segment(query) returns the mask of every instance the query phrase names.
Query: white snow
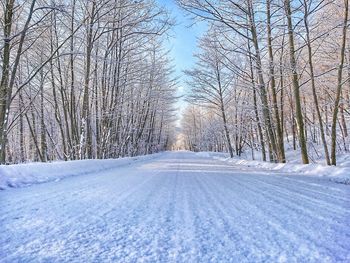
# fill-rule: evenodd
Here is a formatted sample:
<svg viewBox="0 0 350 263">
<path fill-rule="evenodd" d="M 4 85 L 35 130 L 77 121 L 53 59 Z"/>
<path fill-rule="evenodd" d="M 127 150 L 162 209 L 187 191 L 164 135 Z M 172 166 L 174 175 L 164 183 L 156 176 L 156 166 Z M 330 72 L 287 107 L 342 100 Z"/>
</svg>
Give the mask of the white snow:
<svg viewBox="0 0 350 263">
<path fill-rule="evenodd" d="M 213 158 L 210 153 L 166 152 L 151 159 L 86 174 L 68 177 L 60 181 L 55 181 L 0 192 L 1 207 L 0 216 L 0 262 L 6 262 L 350 262 L 350 185 L 335 183 L 324 177 L 298 175 L 253 168 L 225 162 Z"/>
<path fill-rule="evenodd" d="M 0 191 L 9 188 L 14 188 L 52 181 L 58 181 L 66 177 L 87 174 L 96 173 L 126 165 L 131 164 L 136 161 L 140 161 L 149 160 L 157 157 L 158 154 L 118 159 L 95 160 L 63 161 L 58 161 L 50 163 L 33 163 L 9 165 L 0 165 Z"/>
<path fill-rule="evenodd" d="M 301 164 L 289 163 L 274 163 L 250 160 L 235 158 L 219 157 L 216 159 L 221 160 L 234 165 L 250 167 L 254 168 L 258 170 L 262 169 L 265 170 L 271 170 L 291 174 L 289 173 L 294 173 L 306 175 L 319 176 L 328 177 L 329 179 L 339 183 L 350 184 L 350 166 L 328 166 L 320 164 L 315 163 L 306 165 Z"/>
<path fill-rule="evenodd" d="M 273 163 L 260 161 L 260 152 L 255 152 L 254 155 L 257 160 L 252 160 L 251 156 L 248 152 L 243 154 L 242 157 L 229 158 L 229 155 L 225 153 L 201 152 L 196 154 L 200 156 L 209 156 L 225 162 L 243 167 L 249 167 L 260 170 L 268 170 L 286 173 L 290 174 L 294 173 L 312 176 L 317 176 L 326 177 L 338 183 L 350 184 L 350 152 L 339 154 L 337 158 L 337 166 L 327 166 L 323 157 L 320 153 L 322 149 L 318 149 L 318 157 L 314 156 L 310 159 L 310 164 L 307 165 L 301 164 L 300 153 L 300 149 L 293 150 L 290 145 L 286 144 L 286 149 L 287 163 Z"/>
</svg>

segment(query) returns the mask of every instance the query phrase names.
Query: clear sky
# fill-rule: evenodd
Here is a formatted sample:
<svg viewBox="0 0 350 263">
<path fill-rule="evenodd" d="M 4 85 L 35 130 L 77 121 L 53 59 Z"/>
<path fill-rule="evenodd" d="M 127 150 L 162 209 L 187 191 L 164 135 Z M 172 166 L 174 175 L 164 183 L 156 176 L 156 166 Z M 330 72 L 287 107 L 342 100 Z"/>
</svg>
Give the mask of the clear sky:
<svg viewBox="0 0 350 263">
<path fill-rule="evenodd" d="M 175 0 L 157 0 L 160 5 L 165 6 L 170 13 L 172 18 L 176 19 L 176 24 L 171 32 L 172 37 L 170 37 L 166 44 L 171 51 L 171 55 L 176 71 L 176 76 L 180 77 L 179 84 L 179 90 L 178 94 L 182 95 L 186 93 L 185 78 L 183 74 L 183 70 L 189 69 L 194 65 L 195 61 L 193 55 L 197 48 L 197 38 L 201 36 L 205 32 L 206 28 L 205 23 L 200 23 L 194 24 L 190 17 L 176 4 Z M 185 105 L 182 99 L 178 105 L 180 109 L 179 114 Z"/>
<path fill-rule="evenodd" d="M 197 46 L 197 37 L 203 34 L 205 30 L 205 26 L 203 23 L 199 24 L 198 23 L 193 25 L 193 22 L 190 17 L 185 15 L 185 11 L 179 8 L 174 0 L 156 0 L 161 4 L 159 5 L 165 6 L 172 16 L 176 21 L 175 27 L 171 31 L 171 35 L 174 36 L 170 38 L 167 44 L 171 50 L 171 54 L 174 60 L 178 74 L 181 74 L 182 70 L 187 69 L 194 65 L 194 61 L 192 55 L 195 51 Z"/>
</svg>

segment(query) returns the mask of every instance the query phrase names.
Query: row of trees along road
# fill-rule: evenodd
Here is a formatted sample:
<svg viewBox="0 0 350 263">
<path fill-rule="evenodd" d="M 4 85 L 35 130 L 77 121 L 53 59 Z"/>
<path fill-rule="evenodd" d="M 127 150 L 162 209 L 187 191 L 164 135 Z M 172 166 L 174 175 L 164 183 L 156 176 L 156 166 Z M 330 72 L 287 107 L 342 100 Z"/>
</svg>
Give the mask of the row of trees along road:
<svg viewBox="0 0 350 263">
<path fill-rule="evenodd" d="M 323 155 L 327 164 L 336 165 L 336 153 L 349 151 L 349 141 L 348 130 L 350 115 L 350 75 L 349 4 L 348 0 L 264 0 L 222 0 L 218 1 L 198 0 L 178 0 L 179 5 L 196 21 L 204 21 L 208 27 L 207 33 L 200 39 L 196 66 L 191 70 L 186 71 L 192 89 L 188 99 L 194 106 L 187 108 L 183 122 L 185 139 L 188 148 L 200 150 L 226 150 L 232 155 L 241 155 L 245 149 L 250 149 L 253 156 L 255 152 L 260 151 L 262 159 L 282 163 L 286 161 L 286 142 L 300 152 L 302 163 L 307 164 L 315 155 Z M 323 153 L 317 152 L 320 147 Z"/>
<path fill-rule="evenodd" d="M 0 9 L 0 159 L 1 163 L 13 163 L 26 161 L 69 160 L 89 158 L 108 158 L 149 153 L 165 149 L 170 142 L 173 130 L 176 83 L 171 76 L 173 71 L 168 53 L 162 46 L 172 22 L 167 12 L 152 0 L 139 1 L 123 0 L 57 0 L 53 1 L 33 0 L 28 1 L 0 0 Z"/>
</svg>

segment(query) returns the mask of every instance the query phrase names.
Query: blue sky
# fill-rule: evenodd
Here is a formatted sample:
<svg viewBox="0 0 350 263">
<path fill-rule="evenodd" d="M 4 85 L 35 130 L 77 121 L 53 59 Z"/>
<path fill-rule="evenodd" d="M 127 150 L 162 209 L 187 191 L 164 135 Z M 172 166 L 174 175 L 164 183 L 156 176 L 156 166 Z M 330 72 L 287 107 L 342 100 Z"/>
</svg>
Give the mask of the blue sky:
<svg viewBox="0 0 350 263">
<path fill-rule="evenodd" d="M 173 60 L 176 67 L 177 75 L 181 76 L 184 69 L 189 69 L 193 66 L 195 61 L 192 55 L 196 51 L 197 47 L 197 38 L 202 35 L 205 31 L 205 26 L 203 23 L 199 24 L 194 24 L 190 17 L 186 16 L 184 11 L 177 6 L 175 0 L 157 0 L 159 3 L 167 8 L 171 15 L 176 21 L 176 25 L 171 31 L 171 36 L 167 42 L 168 47 L 171 51 L 171 55 Z M 181 81 L 180 85 L 183 85 L 183 75 Z"/>
<path fill-rule="evenodd" d="M 205 32 L 206 28 L 205 23 L 198 23 L 193 25 L 193 22 L 189 16 L 185 15 L 185 12 L 177 6 L 175 0 L 157 0 L 160 5 L 165 6 L 170 13 L 172 17 L 176 20 L 176 24 L 171 32 L 172 37 L 170 37 L 166 44 L 171 51 L 171 56 L 176 69 L 176 76 L 180 76 L 179 89 L 178 95 L 182 95 L 186 93 L 185 78 L 182 73 L 184 69 L 189 69 L 194 65 L 195 61 L 193 57 L 193 53 L 196 52 L 197 46 L 197 38 L 201 36 Z M 185 103 L 181 100 L 178 105 L 180 107 L 180 111 L 185 107 Z"/>
</svg>

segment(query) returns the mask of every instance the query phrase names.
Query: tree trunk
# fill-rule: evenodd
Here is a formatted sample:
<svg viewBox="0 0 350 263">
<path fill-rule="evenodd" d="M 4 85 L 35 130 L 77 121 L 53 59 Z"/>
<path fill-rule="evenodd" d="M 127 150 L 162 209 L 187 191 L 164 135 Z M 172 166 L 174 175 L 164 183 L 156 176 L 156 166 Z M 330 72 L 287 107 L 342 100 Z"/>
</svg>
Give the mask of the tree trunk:
<svg viewBox="0 0 350 263">
<path fill-rule="evenodd" d="M 253 67 L 253 63 L 251 55 L 251 48 L 249 42 L 248 43 L 248 51 L 250 55 L 249 54 L 250 69 L 250 73 L 251 81 L 253 88 L 253 102 L 255 117 L 257 125 L 259 138 L 260 138 L 260 142 L 262 155 L 262 160 L 265 161 L 266 161 L 266 154 L 264 138 L 261 125 L 258 109 L 257 104 L 257 100 L 256 89 L 254 72 Z"/>
<path fill-rule="evenodd" d="M 89 103 L 89 97 L 91 62 L 91 57 L 93 45 L 93 27 L 95 12 L 96 2 L 94 1 L 92 2 L 91 15 L 87 31 L 86 54 L 85 69 L 84 84 L 83 99 L 82 112 L 81 114 L 82 118 L 81 123 L 80 146 L 80 159 L 88 158 L 92 158 L 91 135 L 91 129 Z"/>
<path fill-rule="evenodd" d="M 308 21 L 308 15 L 307 2 L 304 0 L 304 24 L 306 31 L 306 36 L 308 52 L 308 60 L 310 71 L 311 84 L 314 103 L 316 111 L 319 124 L 321 138 L 325 154 L 325 157 L 327 165 L 330 165 L 330 160 L 328 148 L 324 130 L 322 117 L 319 105 L 316 88 L 314 70 L 312 55 L 312 51 L 310 35 Z"/>
<path fill-rule="evenodd" d="M 265 128 L 268 135 L 269 143 L 271 146 L 271 150 L 273 154 L 273 162 L 277 156 L 277 148 L 275 136 L 273 132 L 273 127 L 270 114 L 267 95 L 266 86 L 264 80 L 260 51 L 256 29 L 254 16 L 254 12 L 251 1 L 249 1 L 248 6 L 248 12 L 249 24 L 255 50 L 256 60 L 256 64 L 259 83 L 258 84 L 261 98 L 263 115 L 265 124 Z"/>
<path fill-rule="evenodd" d="M 307 150 L 307 145 L 305 135 L 303 118 L 302 111 L 299 87 L 299 82 L 297 70 L 297 65 L 295 56 L 294 35 L 292 20 L 292 15 L 290 3 L 290 0 L 285 0 L 285 9 L 287 17 L 288 27 L 289 44 L 290 52 L 290 62 L 292 70 L 292 81 L 295 103 L 296 117 L 298 126 L 299 136 L 299 140 L 301 151 L 301 155 L 303 164 L 308 164 L 309 160 Z"/>
<path fill-rule="evenodd" d="M 5 7 L 4 14 L 4 41 L 2 63 L 2 75 L 0 85 L 0 164 L 4 164 L 6 161 L 6 150 L 7 134 L 6 136 L 7 130 L 7 114 L 8 116 L 7 107 L 7 102 L 9 89 L 8 84 L 9 84 L 10 66 L 10 58 L 11 46 L 10 46 L 13 14 L 14 4 L 14 0 L 8 0 Z"/>
<path fill-rule="evenodd" d="M 348 0 L 345 0 L 344 3 L 345 7 L 344 12 L 344 18 L 342 34 L 342 38 L 340 56 L 340 63 L 338 68 L 337 81 L 337 86 L 335 102 L 334 107 L 332 120 L 331 139 L 331 163 L 332 165 L 336 165 L 336 148 L 337 126 L 337 121 L 339 108 L 340 98 L 341 100 L 342 86 L 342 76 L 344 64 L 345 57 L 346 39 L 347 34 L 348 14 L 349 4 Z"/>
<path fill-rule="evenodd" d="M 277 153 L 278 161 L 282 163 L 286 162 L 285 152 L 284 147 L 283 134 L 278 105 L 276 86 L 275 74 L 274 65 L 274 59 L 272 45 L 271 22 L 271 11 L 270 0 L 266 0 L 267 18 L 267 40 L 269 60 L 269 66 L 270 84 L 272 95 L 273 110 L 275 117 L 276 128 L 277 146 L 276 144 L 277 149 Z"/>
</svg>

